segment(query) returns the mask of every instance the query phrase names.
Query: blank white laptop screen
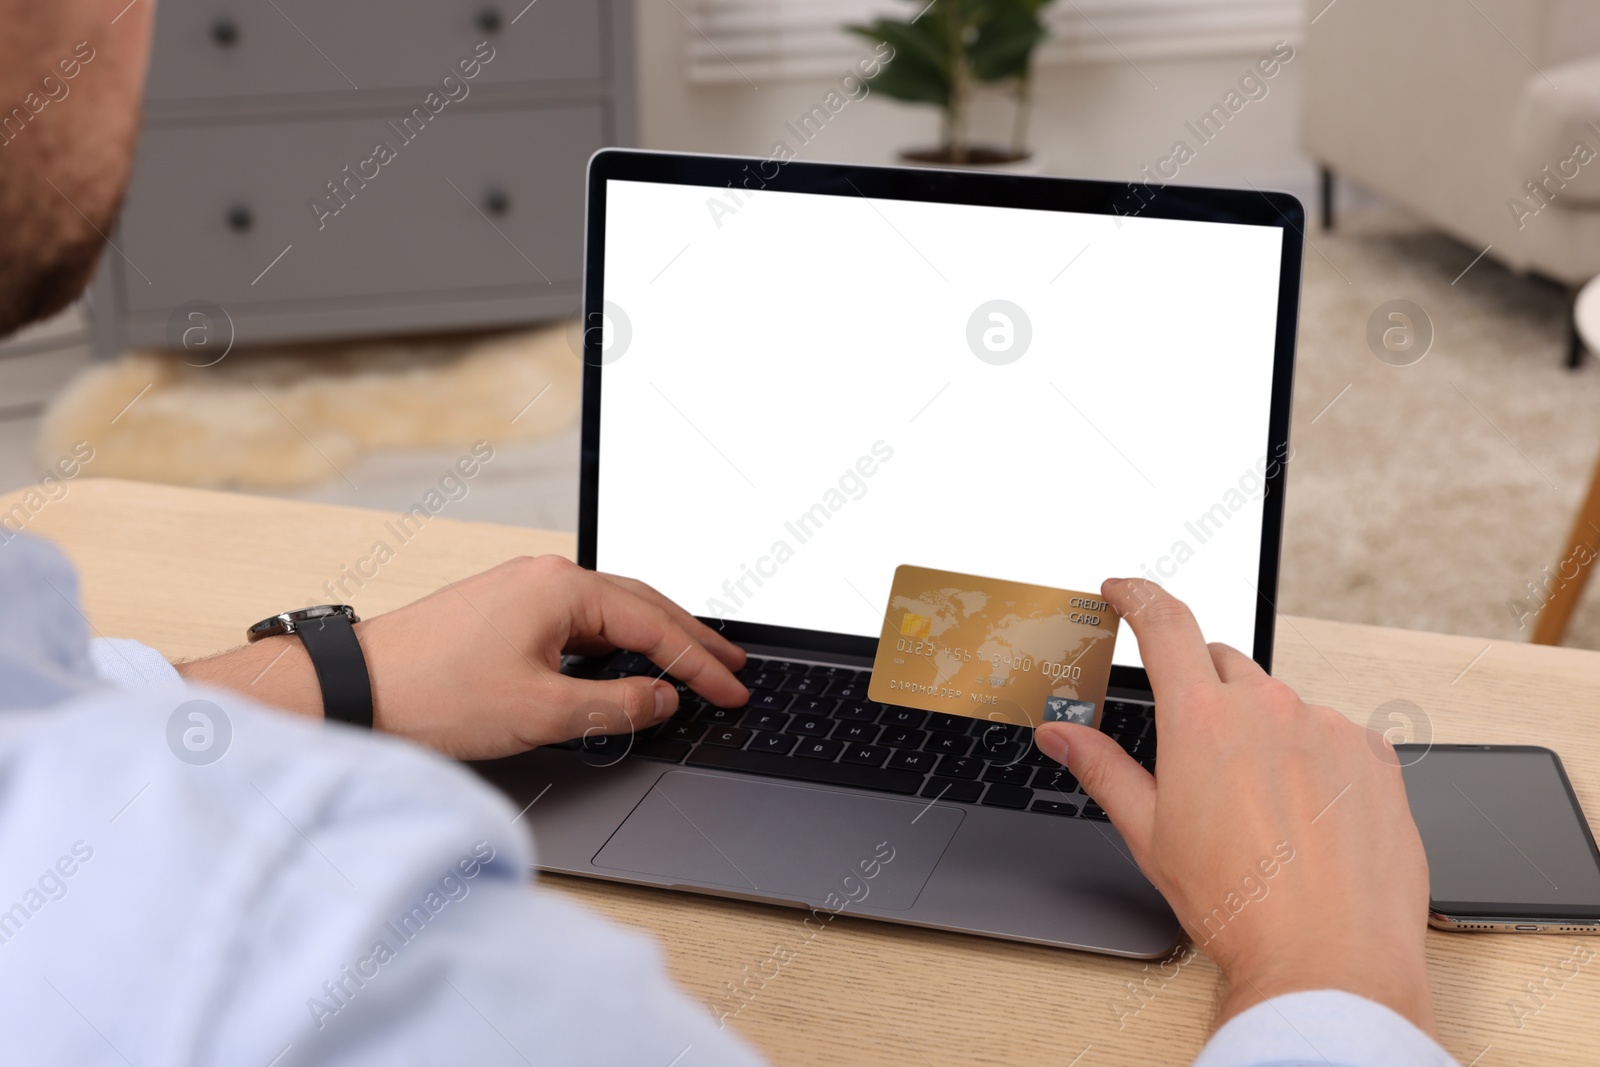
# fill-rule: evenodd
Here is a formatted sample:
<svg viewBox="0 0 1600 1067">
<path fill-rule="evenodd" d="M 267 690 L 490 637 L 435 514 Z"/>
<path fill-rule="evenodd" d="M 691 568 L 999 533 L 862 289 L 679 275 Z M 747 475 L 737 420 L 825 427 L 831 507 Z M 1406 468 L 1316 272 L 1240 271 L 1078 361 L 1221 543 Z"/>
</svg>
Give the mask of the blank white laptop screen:
<svg viewBox="0 0 1600 1067">
<path fill-rule="evenodd" d="M 904 563 L 1092 592 L 1106 577 L 1148 575 L 1191 604 L 1208 638 L 1252 650 L 1262 535 L 1264 469 L 1287 457 L 1266 455 L 1282 249 L 1280 228 L 880 199 L 609 180 L 602 279 L 608 316 L 601 393 L 596 558 L 598 569 L 642 578 L 698 615 L 876 638 L 895 569 Z M 1136 644 L 1124 627 L 1114 662 L 1140 666 Z"/>
</svg>

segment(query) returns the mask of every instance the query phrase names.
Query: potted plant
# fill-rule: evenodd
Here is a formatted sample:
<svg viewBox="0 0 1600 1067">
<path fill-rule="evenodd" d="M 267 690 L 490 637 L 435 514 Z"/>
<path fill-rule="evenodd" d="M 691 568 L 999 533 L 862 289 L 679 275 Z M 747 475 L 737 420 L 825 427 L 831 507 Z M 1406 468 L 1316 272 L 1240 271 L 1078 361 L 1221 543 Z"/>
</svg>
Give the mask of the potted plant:
<svg viewBox="0 0 1600 1067">
<path fill-rule="evenodd" d="M 937 148 L 904 151 L 903 161 L 933 165 L 974 166 L 1016 164 L 1032 157 L 1026 143 L 1032 98 L 1032 67 L 1035 48 L 1048 36 L 1041 13 L 1054 0 L 911 0 L 920 11 L 910 20 L 879 18 L 869 24 L 846 26 L 850 32 L 894 48 L 894 57 L 869 81 L 873 88 L 902 101 L 932 104 L 943 111 L 942 142 Z M 979 86 L 1005 86 L 1016 101 L 1011 144 L 1005 147 L 973 143 L 969 126 L 972 102 Z"/>
</svg>

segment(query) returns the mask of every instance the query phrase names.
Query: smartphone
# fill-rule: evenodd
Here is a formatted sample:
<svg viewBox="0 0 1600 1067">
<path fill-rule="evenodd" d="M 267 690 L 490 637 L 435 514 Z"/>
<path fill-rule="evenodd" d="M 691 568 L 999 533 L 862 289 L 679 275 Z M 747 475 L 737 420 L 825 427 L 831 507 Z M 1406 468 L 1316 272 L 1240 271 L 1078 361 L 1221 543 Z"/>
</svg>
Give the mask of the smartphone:
<svg viewBox="0 0 1600 1067">
<path fill-rule="evenodd" d="M 1600 934 L 1600 852 L 1558 755 L 1546 747 L 1513 745 L 1404 745 L 1396 745 L 1411 809 L 1427 855 L 1430 878 L 1430 925 L 1449 931 Z"/>
</svg>

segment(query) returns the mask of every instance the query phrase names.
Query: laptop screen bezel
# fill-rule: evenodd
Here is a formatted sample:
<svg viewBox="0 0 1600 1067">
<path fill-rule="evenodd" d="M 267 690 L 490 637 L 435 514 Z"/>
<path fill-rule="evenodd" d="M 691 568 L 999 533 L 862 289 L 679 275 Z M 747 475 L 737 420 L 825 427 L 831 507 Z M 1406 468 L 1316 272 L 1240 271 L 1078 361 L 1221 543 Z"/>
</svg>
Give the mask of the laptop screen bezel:
<svg viewBox="0 0 1600 1067">
<path fill-rule="evenodd" d="M 1279 576 L 1305 213 L 1297 198 L 1280 192 L 1112 182 L 1006 174 L 805 162 L 604 148 L 591 158 L 588 169 L 583 312 L 583 368 L 578 563 L 596 570 L 602 383 L 601 349 L 604 296 L 607 183 L 612 180 L 832 195 L 1278 227 L 1282 232 L 1273 375 L 1264 456 L 1284 460 L 1267 464 L 1252 658 L 1270 672 L 1274 646 L 1277 589 Z M 734 642 L 829 656 L 874 657 L 877 638 L 702 616 Z M 1112 670 L 1112 688 L 1149 691 L 1144 668 L 1118 665 Z"/>
</svg>

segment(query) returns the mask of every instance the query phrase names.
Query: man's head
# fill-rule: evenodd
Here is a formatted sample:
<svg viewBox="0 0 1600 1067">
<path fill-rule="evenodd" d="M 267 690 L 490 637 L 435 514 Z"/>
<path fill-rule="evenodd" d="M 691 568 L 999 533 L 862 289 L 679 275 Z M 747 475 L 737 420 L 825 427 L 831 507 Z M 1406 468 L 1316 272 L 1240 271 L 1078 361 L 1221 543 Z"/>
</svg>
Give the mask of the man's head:
<svg viewBox="0 0 1600 1067">
<path fill-rule="evenodd" d="M 131 166 L 155 0 L 0 0 L 0 223 L 0 337 L 64 307 L 83 291 L 116 217 Z"/>
</svg>

